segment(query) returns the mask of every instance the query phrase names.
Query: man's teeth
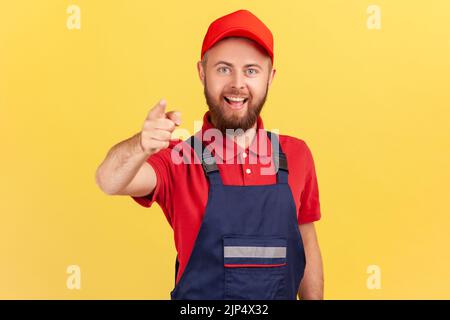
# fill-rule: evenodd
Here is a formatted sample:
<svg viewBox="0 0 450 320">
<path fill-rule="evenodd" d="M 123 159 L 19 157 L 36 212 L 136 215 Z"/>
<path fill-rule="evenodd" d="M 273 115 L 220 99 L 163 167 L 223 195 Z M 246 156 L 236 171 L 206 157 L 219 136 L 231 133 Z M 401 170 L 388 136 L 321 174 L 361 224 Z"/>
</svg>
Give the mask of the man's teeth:
<svg viewBox="0 0 450 320">
<path fill-rule="evenodd" d="M 237 102 L 241 102 L 245 100 L 245 98 L 241 98 L 231 97 L 226 96 L 228 97 L 225 97 L 231 101 Z"/>
</svg>

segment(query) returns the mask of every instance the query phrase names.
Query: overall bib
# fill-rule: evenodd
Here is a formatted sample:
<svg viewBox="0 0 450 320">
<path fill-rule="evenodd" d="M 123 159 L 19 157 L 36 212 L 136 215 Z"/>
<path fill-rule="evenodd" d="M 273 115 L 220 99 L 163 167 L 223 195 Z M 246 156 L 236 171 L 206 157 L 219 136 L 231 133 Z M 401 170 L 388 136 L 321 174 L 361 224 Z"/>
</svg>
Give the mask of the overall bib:
<svg viewBox="0 0 450 320">
<path fill-rule="evenodd" d="M 198 139 L 196 143 L 201 145 L 201 151 L 194 147 L 195 135 L 186 140 L 197 153 L 210 184 L 207 204 L 202 222 L 189 260 L 183 274 L 171 294 L 171 299 L 195 300 L 200 299 L 224 300 L 229 299 L 269 300 L 274 299 L 295 300 L 305 268 L 305 257 L 302 239 L 299 231 L 296 207 L 288 181 L 288 171 L 287 162 L 278 140 L 278 136 L 274 133 L 266 131 L 271 142 L 273 158 L 277 172 L 277 184 L 244 186 L 224 185 L 214 158 Z M 176 264 L 176 274 L 178 270 L 178 258 Z"/>
</svg>

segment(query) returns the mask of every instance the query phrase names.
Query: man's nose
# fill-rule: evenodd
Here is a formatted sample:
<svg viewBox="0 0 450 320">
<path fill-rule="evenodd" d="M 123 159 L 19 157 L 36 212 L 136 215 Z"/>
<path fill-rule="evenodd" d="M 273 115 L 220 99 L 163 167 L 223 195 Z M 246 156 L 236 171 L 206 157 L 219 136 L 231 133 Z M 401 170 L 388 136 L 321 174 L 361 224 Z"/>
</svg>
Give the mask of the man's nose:
<svg viewBox="0 0 450 320">
<path fill-rule="evenodd" d="M 238 89 L 242 89 L 244 88 L 245 80 L 243 75 L 239 72 L 235 72 L 233 75 L 232 82 L 232 87 Z"/>
</svg>

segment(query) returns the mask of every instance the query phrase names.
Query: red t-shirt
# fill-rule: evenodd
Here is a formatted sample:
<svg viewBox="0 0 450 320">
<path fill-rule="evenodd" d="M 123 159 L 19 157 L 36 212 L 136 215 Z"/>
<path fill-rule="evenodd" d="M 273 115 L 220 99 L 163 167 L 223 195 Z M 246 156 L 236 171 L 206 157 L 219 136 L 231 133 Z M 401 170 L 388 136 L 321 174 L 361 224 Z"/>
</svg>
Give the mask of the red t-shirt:
<svg viewBox="0 0 450 320">
<path fill-rule="evenodd" d="M 183 140 L 171 141 L 170 147 L 150 156 L 147 161 L 154 169 L 158 178 L 154 191 L 150 194 L 142 197 L 131 197 L 143 207 L 150 207 L 155 200 L 159 204 L 174 232 L 175 246 L 178 253 L 179 269 L 176 282 L 178 282 L 186 266 L 193 248 L 202 221 L 208 198 L 209 182 L 200 163 L 186 164 L 172 161 L 173 157 L 172 149 Z M 262 135 L 256 134 L 255 138 L 246 150 L 227 138 L 225 143 L 220 142 L 221 150 L 215 140 L 211 144 L 203 139 L 204 144 L 209 146 L 216 157 L 217 165 L 223 181 L 224 185 L 259 185 L 276 183 L 276 174 L 267 174 L 268 163 L 266 156 L 271 157 L 271 149 L 270 142 L 267 138 L 267 152 L 260 152 L 259 145 Z M 279 140 L 281 147 L 287 158 L 289 174 L 288 183 L 291 189 L 297 210 L 299 225 L 319 220 L 321 216 L 318 186 L 313 158 L 310 150 L 303 140 L 285 135 L 279 134 Z M 199 137 L 207 130 L 214 128 L 210 121 L 208 110 L 204 115 L 202 129 L 195 135 Z M 262 119 L 258 116 L 257 129 L 264 129 Z"/>
</svg>

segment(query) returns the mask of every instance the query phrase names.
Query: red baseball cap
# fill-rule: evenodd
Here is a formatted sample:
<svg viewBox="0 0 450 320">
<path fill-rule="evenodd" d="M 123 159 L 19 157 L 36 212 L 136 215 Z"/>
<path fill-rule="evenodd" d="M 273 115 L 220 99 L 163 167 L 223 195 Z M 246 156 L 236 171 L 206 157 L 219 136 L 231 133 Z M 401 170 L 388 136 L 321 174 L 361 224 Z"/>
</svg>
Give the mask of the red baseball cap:
<svg viewBox="0 0 450 320">
<path fill-rule="evenodd" d="M 217 19 L 211 23 L 204 38 L 201 53 L 201 59 L 203 59 L 204 53 L 218 42 L 224 38 L 233 36 L 244 37 L 254 41 L 264 48 L 272 60 L 272 65 L 274 60 L 273 47 L 273 36 L 269 28 L 264 23 L 248 10 L 238 10 Z"/>
</svg>

